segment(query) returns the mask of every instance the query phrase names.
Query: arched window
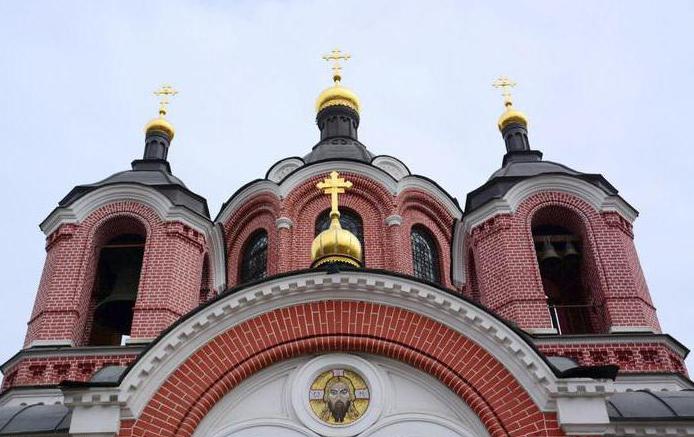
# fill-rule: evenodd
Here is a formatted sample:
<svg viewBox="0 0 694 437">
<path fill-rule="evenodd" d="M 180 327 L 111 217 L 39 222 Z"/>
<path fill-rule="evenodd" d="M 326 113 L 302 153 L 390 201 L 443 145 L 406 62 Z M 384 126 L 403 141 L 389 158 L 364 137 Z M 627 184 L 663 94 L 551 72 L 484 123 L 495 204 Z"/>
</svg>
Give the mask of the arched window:
<svg viewBox="0 0 694 437">
<path fill-rule="evenodd" d="M 365 249 L 363 237 L 363 223 L 361 217 L 355 212 L 346 208 L 340 208 L 340 223 L 343 229 L 346 229 L 356 236 L 362 247 L 362 251 L 364 254 Z M 329 209 L 321 213 L 316 220 L 315 227 L 315 235 L 317 235 L 321 232 L 329 228 L 331 219 L 330 218 L 330 210 Z"/>
<path fill-rule="evenodd" d="M 133 316 L 133 310 L 137 295 L 144 253 L 145 239 L 142 235 L 134 234 L 122 234 L 109 240 L 99 249 L 98 262 L 92 295 L 93 308 L 92 321 L 88 344 L 93 345 L 120 345 L 124 336 L 130 335 Z"/>
<path fill-rule="evenodd" d="M 425 228 L 421 226 L 414 226 L 411 231 L 411 240 L 413 263 L 413 272 L 415 277 L 431 282 L 436 283 L 440 283 L 440 275 L 439 260 L 436 243 L 430 232 Z"/>
<path fill-rule="evenodd" d="M 260 230 L 251 235 L 246 242 L 243 249 L 240 270 L 240 283 L 266 278 L 267 274 L 267 260 L 268 236 L 266 230 Z"/>
</svg>

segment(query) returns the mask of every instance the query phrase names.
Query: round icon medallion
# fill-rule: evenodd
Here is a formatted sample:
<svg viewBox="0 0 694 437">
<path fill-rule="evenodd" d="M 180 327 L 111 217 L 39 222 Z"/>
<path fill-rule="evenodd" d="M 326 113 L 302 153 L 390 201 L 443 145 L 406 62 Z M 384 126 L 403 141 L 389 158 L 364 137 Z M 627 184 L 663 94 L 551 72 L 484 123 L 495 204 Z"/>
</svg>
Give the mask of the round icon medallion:
<svg viewBox="0 0 694 437">
<path fill-rule="evenodd" d="M 364 415 L 369 406 L 370 400 L 370 394 L 368 386 L 362 376 L 353 370 L 347 369 L 334 368 L 322 372 L 316 377 L 310 387 L 309 394 L 309 405 L 314 414 L 323 422 L 330 425 L 348 425 L 354 422 Z"/>
</svg>

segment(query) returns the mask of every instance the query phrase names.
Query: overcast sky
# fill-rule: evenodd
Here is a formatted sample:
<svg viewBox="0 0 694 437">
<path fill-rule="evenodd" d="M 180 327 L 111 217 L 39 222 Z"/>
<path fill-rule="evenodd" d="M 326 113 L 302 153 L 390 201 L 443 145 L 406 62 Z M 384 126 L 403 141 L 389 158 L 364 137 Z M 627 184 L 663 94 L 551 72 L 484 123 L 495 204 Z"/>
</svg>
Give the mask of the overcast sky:
<svg viewBox="0 0 694 437">
<path fill-rule="evenodd" d="M 343 83 L 357 92 L 362 100 L 360 139 L 373 153 L 395 155 L 415 173 L 433 178 L 461 202 L 499 166 L 505 148 L 496 127 L 503 100 L 489 84 L 502 73 L 520 83 L 514 92 L 516 106 L 530 117 L 530 142 L 550 159 L 584 172 L 602 173 L 641 214 L 635 224 L 636 244 L 663 330 L 690 347 L 694 347 L 694 309 L 692 305 L 694 257 L 692 180 L 694 48 L 694 2 L 580 1 L 514 2 L 464 1 L 278 1 L 44 2 L 0 1 L 0 191 L 2 201 L 0 268 L 2 303 L 0 361 L 4 361 L 20 349 L 45 258 L 44 237 L 37 226 L 73 186 L 97 181 L 124 169 L 143 152 L 143 125 L 157 113 L 153 89 L 168 81 L 180 91 L 171 104 L 170 117 L 178 131 L 168 157 L 174 172 L 194 191 L 207 198 L 213 217 L 227 198 L 247 181 L 264 176 L 270 165 L 283 157 L 306 154 L 319 137 L 314 122 L 314 99 L 330 82 L 329 68 L 320 56 L 336 46 L 351 52 L 353 59 L 345 66 Z"/>
</svg>

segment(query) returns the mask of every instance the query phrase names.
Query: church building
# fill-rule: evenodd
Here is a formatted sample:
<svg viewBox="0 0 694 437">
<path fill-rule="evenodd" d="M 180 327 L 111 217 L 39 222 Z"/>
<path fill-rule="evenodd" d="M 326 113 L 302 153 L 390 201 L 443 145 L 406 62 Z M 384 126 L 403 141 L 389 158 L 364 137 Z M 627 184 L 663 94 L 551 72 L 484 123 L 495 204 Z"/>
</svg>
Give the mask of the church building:
<svg viewBox="0 0 694 437">
<path fill-rule="evenodd" d="M 662 331 L 636 251 L 632 225 L 638 213 L 601 174 L 580 172 L 544 158 L 530 143 L 527 117 L 512 104 L 510 78 L 500 78 L 493 84 L 503 92 L 505 106 L 497 123 L 506 151 L 499 146 L 501 167 L 468 193 L 463 205 L 455 197 L 464 187 L 442 187 L 432 179 L 411 173 L 406 164 L 359 141 L 360 100 L 343 82 L 340 62 L 350 57 L 336 49 L 323 57 L 333 64 L 332 83 L 316 99 L 317 144 L 271 165 L 265 175 L 235 190 L 213 219 L 204 196 L 191 191 L 173 172 L 167 156 L 176 132 L 166 116 L 174 89 L 166 85 L 155 93 L 161 98 L 159 116 L 146 125 L 143 157 L 132 162 L 132 168 L 96 182 L 73 187 L 39 226 L 46 236 L 46 259 L 22 349 L 0 367 L 4 376 L 0 398 L 0 436 L 159 437 L 440 437 L 605 435 L 610 436 L 694 436 L 694 386 L 684 365 L 689 349 Z"/>
</svg>

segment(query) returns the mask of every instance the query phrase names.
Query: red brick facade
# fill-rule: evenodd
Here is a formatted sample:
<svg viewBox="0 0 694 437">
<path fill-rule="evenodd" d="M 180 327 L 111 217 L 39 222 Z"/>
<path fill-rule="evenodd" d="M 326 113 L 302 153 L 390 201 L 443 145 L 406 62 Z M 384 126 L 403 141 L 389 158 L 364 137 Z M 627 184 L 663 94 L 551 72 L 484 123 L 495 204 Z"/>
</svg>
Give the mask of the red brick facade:
<svg viewBox="0 0 694 437">
<path fill-rule="evenodd" d="M 215 337 L 186 360 L 155 393 L 137 420 L 122 422 L 119 436 L 172 436 L 183 437 L 192 435 L 201 420 L 222 397 L 249 376 L 274 363 L 301 355 L 339 351 L 347 351 L 377 354 L 404 362 L 434 376 L 464 400 L 479 417 L 492 436 L 563 436 L 555 415 L 541 412 L 507 368 L 474 342 L 436 321 L 405 310 L 364 302 L 331 301 L 306 304 L 274 310 L 242 323 Z"/>
<path fill-rule="evenodd" d="M 649 328 L 654 332 L 661 332 L 634 246 L 631 225 L 615 212 L 600 213 L 579 197 L 565 193 L 543 192 L 529 197 L 521 202 L 514 214 L 497 215 L 474 228 L 468 238 L 468 247 L 473 259 L 469 261 L 468 274 L 474 262 L 477 278 L 468 282 L 477 285 L 480 302 L 503 317 L 515 321 L 521 328 L 552 328 L 533 243 L 531 227 L 536 224 L 550 224 L 564 226 L 580 237 L 584 247 L 584 262 L 583 282 L 591 292 L 594 304 L 599 308 L 598 332 L 610 332 L 610 329 L 629 327 Z"/>
</svg>

